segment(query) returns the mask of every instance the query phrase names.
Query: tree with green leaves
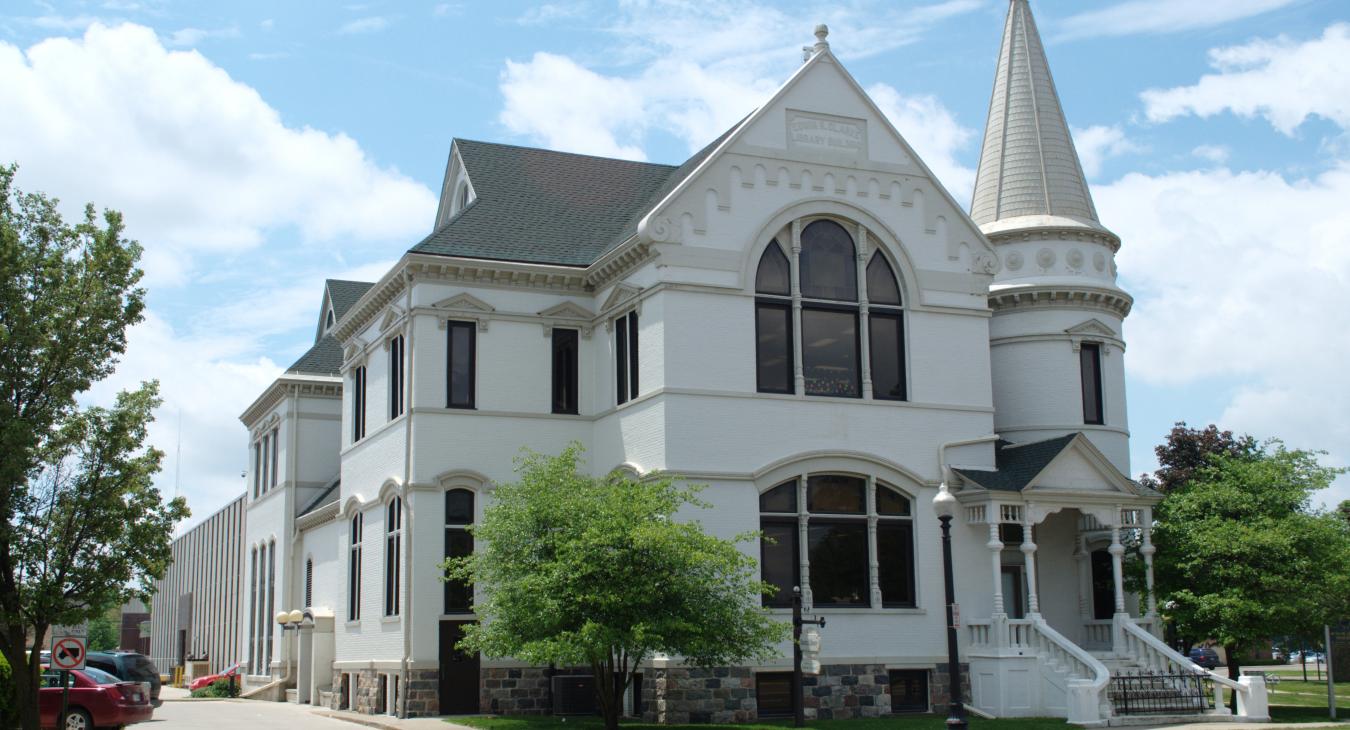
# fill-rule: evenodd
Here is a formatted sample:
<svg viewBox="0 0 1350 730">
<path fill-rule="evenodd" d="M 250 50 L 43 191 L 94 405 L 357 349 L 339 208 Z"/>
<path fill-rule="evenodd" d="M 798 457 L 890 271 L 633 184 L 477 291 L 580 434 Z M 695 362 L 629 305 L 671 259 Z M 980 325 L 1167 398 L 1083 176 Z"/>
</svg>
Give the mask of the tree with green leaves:
<svg viewBox="0 0 1350 730">
<path fill-rule="evenodd" d="M 116 650 L 120 643 L 120 628 L 118 620 L 114 618 L 113 609 L 87 621 L 87 628 L 86 643 L 88 651 L 107 651 Z"/>
<path fill-rule="evenodd" d="M 1259 445 L 1253 437 L 1245 434 L 1238 436 L 1227 430 L 1220 431 L 1213 423 L 1202 429 L 1189 428 L 1185 422 L 1176 422 L 1165 442 L 1154 449 L 1160 467 L 1152 474 L 1142 474 L 1138 481 L 1142 484 L 1165 494 L 1188 482 L 1196 471 L 1208 465 L 1212 456 L 1223 455 L 1235 458 L 1252 457 L 1260 452 Z"/>
<path fill-rule="evenodd" d="M 497 486 L 482 521 L 473 528 L 475 551 L 471 556 L 446 561 L 447 579 L 480 585 L 475 611 L 483 621 L 467 629 L 461 648 L 494 657 L 513 657 L 533 664 L 588 665 L 595 676 L 597 701 L 609 730 L 617 729 L 623 696 L 640 664 L 660 652 L 696 666 L 711 667 L 771 656 L 790 631 L 761 607 L 761 596 L 774 589 L 758 580 L 757 562 L 737 546 L 757 539 L 753 532 L 730 540 L 708 535 L 688 512 L 709 507 L 697 498 L 698 489 L 668 477 L 638 480 L 620 472 L 597 478 L 580 472 L 581 447 L 574 444 L 555 457 L 526 452 L 518 461 L 518 481 Z"/>
<path fill-rule="evenodd" d="M 1343 470 L 1320 465 L 1316 453 L 1287 449 L 1278 440 L 1244 449 L 1242 454 L 1212 453 L 1181 482 L 1174 483 L 1154 511 L 1155 577 L 1159 597 L 1181 636 L 1211 638 L 1226 648 L 1230 678 L 1237 679 L 1240 657 L 1273 634 L 1309 635 L 1319 626 L 1344 618 L 1350 610 L 1350 526 L 1336 514 L 1311 508 L 1311 495 L 1329 485 Z"/>
<path fill-rule="evenodd" d="M 126 346 L 126 330 L 142 318 L 145 291 L 139 287 L 141 246 L 124 238 L 121 215 L 110 210 L 98 217 L 90 204 L 78 225 L 64 222 L 55 199 L 14 189 L 15 167 L 0 168 L 0 513 L 0 651 L 12 667 L 16 706 L 25 730 L 36 730 L 41 646 L 31 637 L 44 637 L 51 626 L 82 623 L 133 597 L 146 597 L 169 563 L 172 526 L 189 514 L 181 498 L 165 504 L 151 480 L 160 468 L 162 452 L 146 446 L 147 429 L 159 400 L 155 382 L 143 383 L 137 390 L 120 393 L 111 407 L 81 407 L 76 397 L 110 374 Z"/>
<path fill-rule="evenodd" d="M 1347 523 L 1350 523 L 1350 499 L 1341 501 L 1337 508 L 1337 511 Z"/>
</svg>

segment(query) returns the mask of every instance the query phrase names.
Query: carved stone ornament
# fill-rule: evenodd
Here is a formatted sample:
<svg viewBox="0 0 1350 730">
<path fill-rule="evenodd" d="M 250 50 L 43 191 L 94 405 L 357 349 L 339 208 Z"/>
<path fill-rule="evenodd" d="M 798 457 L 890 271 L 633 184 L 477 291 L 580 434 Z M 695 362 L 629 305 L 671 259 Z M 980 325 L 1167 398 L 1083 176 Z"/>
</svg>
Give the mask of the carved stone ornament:
<svg viewBox="0 0 1350 730">
<path fill-rule="evenodd" d="M 1057 258 L 1056 252 L 1049 248 L 1041 248 L 1037 253 L 1036 258 L 1038 266 L 1042 269 L 1050 269 L 1055 265 Z"/>
<path fill-rule="evenodd" d="M 1085 256 L 1080 249 L 1074 248 L 1069 251 L 1066 256 L 1066 262 L 1070 268 L 1076 271 L 1083 268 L 1085 261 Z"/>
<path fill-rule="evenodd" d="M 648 231 L 654 241 L 661 242 L 678 242 L 682 236 L 682 231 L 678 221 L 668 216 L 664 216 L 653 219 Z"/>
<path fill-rule="evenodd" d="M 432 305 L 432 309 L 439 310 L 438 329 L 447 329 L 447 320 L 471 320 L 477 322 L 479 332 L 486 332 L 488 328 L 488 323 L 495 308 L 469 293 L 462 293 L 437 302 Z"/>
<path fill-rule="evenodd" d="M 997 273 L 999 265 L 997 258 L 995 256 L 985 253 L 979 253 L 972 258 L 972 271 L 992 275 Z"/>
<path fill-rule="evenodd" d="M 589 339 L 593 331 L 593 314 L 581 306 L 569 301 L 548 308 L 537 313 L 543 320 L 542 324 L 543 336 L 551 339 L 554 327 L 578 330 L 582 338 Z"/>
<path fill-rule="evenodd" d="M 1101 272 L 1105 271 L 1106 262 L 1106 258 L 1104 253 L 1100 251 L 1096 251 L 1093 257 L 1093 265 L 1096 271 Z"/>
<path fill-rule="evenodd" d="M 1009 271 L 1018 271 L 1024 266 L 1024 258 L 1021 252 L 1017 251 L 1009 253 L 1006 260 L 1006 266 Z"/>
</svg>

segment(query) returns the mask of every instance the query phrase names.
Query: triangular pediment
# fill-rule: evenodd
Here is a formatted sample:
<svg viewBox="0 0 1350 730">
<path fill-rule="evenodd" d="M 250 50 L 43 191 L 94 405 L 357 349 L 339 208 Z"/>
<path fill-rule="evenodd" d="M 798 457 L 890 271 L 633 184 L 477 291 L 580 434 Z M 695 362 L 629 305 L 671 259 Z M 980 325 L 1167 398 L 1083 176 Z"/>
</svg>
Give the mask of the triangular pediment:
<svg viewBox="0 0 1350 730">
<path fill-rule="evenodd" d="M 566 301 L 538 312 L 539 316 L 552 319 L 577 320 L 590 321 L 595 315 L 579 305 L 569 301 Z"/>
<path fill-rule="evenodd" d="M 601 307 L 602 312 L 623 306 L 631 301 L 636 299 L 643 289 L 626 283 L 619 283 L 614 288 Z"/>
<path fill-rule="evenodd" d="M 482 300 L 468 293 L 461 293 L 437 302 L 432 305 L 433 308 L 442 310 L 480 314 L 486 314 L 494 312 L 495 308 Z"/>
<path fill-rule="evenodd" d="M 979 274 L 993 274 L 994 251 L 975 224 L 881 110 L 828 48 L 819 52 L 799 68 L 768 101 L 739 124 L 644 216 L 639 226 L 640 235 L 654 242 L 684 242 L 687 235 L 707 232 L 711 216 L 722 210 L 737 215 L 738 200 L 752 199 L 745 189 L 774 191 L 775 210 L 781 209 L 783 191 L 806 200 L 832 200 L 857 208 L 881 211 L 887 226 L 901 218 L 915 219 L 912 227 L 896 231 L 898 237 L 936 236 L 943 241 L 933 249 L 942 255 L 921 263 L 924 267 L 947 268 L 951 260 L 962 259 Z"/>
<path fill-rule="evenodd" d="M 1114 338 L 1118 337 L 1118 333 L 1111 329 L 1108 325 L 1097 319 L 1093 318 L 1065 330 L 1066 334 L 1084 336 L 1101 336 Z"/>
<path fill-rule="evenodd" d="M 1103 453 L 1095 447 L 1087 437 L 1080 433 L 1071 442 L 1027 483 L 1024 493 L 1031 490 L 1048 492 L 1059 491 L 1115 493 L 1139 497 L 1142 493 L 1138 485 L 1114 467 Z"/>
<path fill-rule="evenodd" d="M 387 330 L 397 322 L 401 318 L 404 313 L 402 309 L 395 306 L 390 306 L 385 312 L 381 320 L 380 327 L 381 332 Z"/>
</svg>

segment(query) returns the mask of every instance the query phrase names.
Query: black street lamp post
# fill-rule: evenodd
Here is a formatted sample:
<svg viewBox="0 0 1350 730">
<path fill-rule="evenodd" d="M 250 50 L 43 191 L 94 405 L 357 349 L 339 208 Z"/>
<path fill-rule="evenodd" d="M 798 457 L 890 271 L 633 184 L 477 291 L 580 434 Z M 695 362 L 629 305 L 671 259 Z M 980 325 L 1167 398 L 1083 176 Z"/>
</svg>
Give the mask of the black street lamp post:
<svg viewBox="0 0 1350 730">
<path fill-rule="evenodd" d="M 804 619 L 802 615 L 802 596 L 800 587 L 794 587 L 792 604 L 793 642 L 794 655 L 793 660 L 793 679 L 792 683 L 794 720 L 794 727 L 804 727 L 805 723 L 803 688 L 803 652 L 801 647 L 802 627 L 807 624 L 824 627 L 826 622 L 822 616 L 814 619 Z"/>
<path fill-rule="evenodd" d="M 945 722 L 947 730 L 966 730 L 968 726 L 963 707 L 957 631 L 957 623 L 950 530 L 957 503 L 944 481 L 933 501 L 933 506 L 941 524 L 945 587 L 949 678 L 949 705 L 948 716 Z"/>
</svg>

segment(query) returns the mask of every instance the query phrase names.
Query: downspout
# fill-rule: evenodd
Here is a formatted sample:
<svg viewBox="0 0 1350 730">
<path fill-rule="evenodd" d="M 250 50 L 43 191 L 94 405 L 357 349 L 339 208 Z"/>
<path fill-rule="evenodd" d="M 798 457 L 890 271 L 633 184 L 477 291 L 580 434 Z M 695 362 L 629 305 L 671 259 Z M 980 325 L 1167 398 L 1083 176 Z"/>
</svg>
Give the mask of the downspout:
<svg viewBox="0 0 1350 730">
<path fill-rule="evenodd" d="M 948 486 L 952 483 L 954 474 L 952 469 L 947 463 L 945 454 L 948 448 L 968 446 L 1000 440 L 1001 436 L 997 432 L 989 435 L 970 439 L 947 442 L 940 445 L 938 451 L 938 460 L 941 473 L 941 481 L 940 490 L 950 491 Z"/>
<path fill-rule="evenodd" d="M 412 293 L 413 287 L 413 276 L 405 265 L 404 271 L 405 291 L 405 329 L 407 333 L 407 344 L 404 354 L 406 377 L 404 385 L 406 395 L 405 414 L 405 454 L 402 503 L 405 513 L 403 517 L 404 533 L 404 558 L 400 562 L 404 575 L 404 597 L 403 656 L 402 660 L 404 685 L 400 694 L 404 706 L 394 708 L 399 718 L 405 718 L 410 670 L 411 635 L 413 627 L 413 614 L 414 608 L 412 592 L 414 581 L 410 579 L 412 571 L 413 521 L 408 502 L 411 490 L 412 428 L 414 412 L 413 408 L 415 347 L 415 334 Z"/>
</svg>

